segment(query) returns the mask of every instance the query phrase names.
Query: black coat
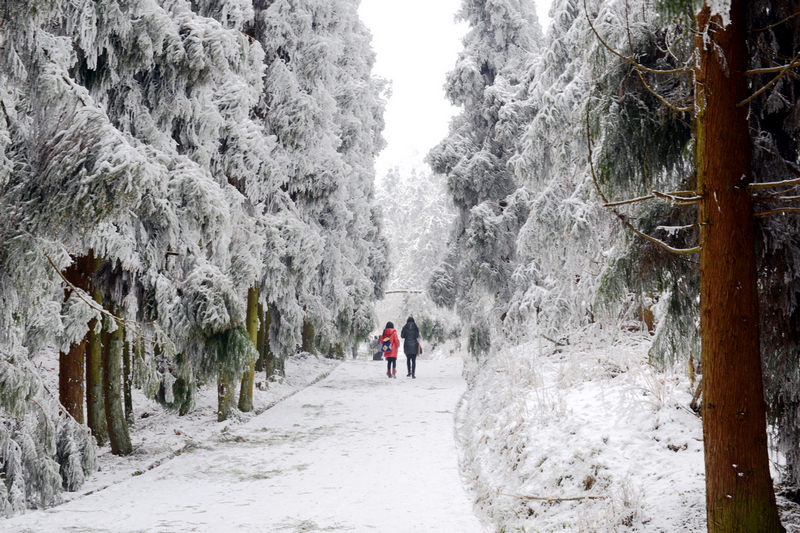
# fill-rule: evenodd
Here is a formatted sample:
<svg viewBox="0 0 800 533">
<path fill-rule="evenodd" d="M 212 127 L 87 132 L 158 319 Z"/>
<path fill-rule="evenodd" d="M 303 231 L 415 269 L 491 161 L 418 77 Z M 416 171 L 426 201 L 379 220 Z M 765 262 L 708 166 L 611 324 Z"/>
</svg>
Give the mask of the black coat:
<svg viewBox="0 0 800 533">
<path fill-rule="evenodd" d="M 404 340 L 403 350 L 406 355 L 414 355 L 418 354 L 419 348 L 419 339 L 420 335 L 419 330 L 414 322 L 408 322 L 402 329 L 401 336 Z"/>
</svg>

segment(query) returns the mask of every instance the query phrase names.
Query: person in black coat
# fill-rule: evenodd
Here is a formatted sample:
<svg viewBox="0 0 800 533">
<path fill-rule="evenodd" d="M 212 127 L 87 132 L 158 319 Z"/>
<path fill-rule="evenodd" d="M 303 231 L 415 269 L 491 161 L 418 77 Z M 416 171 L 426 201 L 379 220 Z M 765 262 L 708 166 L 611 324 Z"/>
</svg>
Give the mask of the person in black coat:
<svg viewBox="0 0 800 533">
<path fill-rule="evenodd" d="M 416 357 L 421 351 L 419 340 L 420 335 L 419 330 L 415 323 L 413 317 L 409 317 L 401 332 L 401 336 L 404 340 L 404 350 L 407 360 L 407 366 L 408 372 L 407 377 L 415 378 L 416 362 Z"/>
</svg>

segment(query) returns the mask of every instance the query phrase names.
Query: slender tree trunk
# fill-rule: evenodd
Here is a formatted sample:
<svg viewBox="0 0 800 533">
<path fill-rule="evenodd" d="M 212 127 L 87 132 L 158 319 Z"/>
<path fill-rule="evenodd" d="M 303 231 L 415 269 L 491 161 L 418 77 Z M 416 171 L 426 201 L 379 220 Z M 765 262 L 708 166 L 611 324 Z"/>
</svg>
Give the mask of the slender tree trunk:
<svg viewBox="0 0 800 533">
<path fill-rule="evenodd" d="M 123 379 L 123 385 L 124 407 L 126 423 L 130 426 L 134 424 L 135 417 L 133 412 L 132 389 L 132 362 L 130 344 L 127 334 L 123 330 L 123 346 L 122 357 Z"/>
<path fill-rule="evenodd" d="M 72 344 L 67 352 L 61 352 L 59 356 L 59 398 L 60 402 L 75 420 L 82 424 L 84 423 L 84 412 L 83 408 L 84 396 L 85 361 L 88 342 L 88 332 L 86 337 L 80 341 Z M 72 285 L 89 293 L 91 278 L 94 271 L 93 266 L 93 257 L 89 255 L 76 258 L 73 264 L 64 273 L 65 277 Z M 65 292 L 65 301 L 73 291 L 70 287 Z"/>
<path fill-rule="evenodd" d="M 103 381 L 102 342 L 102 334 L 95 331 L 97 320 L 93 319 L 89 325 L 89 343 L 86 355 L 86 389 L 87 411 L 87 423 L 93 435 L 98 446 L 103 446 L 108 440 L 108 433 L 105 412 L 105 398 Z"/>
<path fill-rule="evenodd" d="M 109 319 L 105 318 L 104 322 L 103 339 L 103 373 L 105 393 L 105 409 L 108 432 L 112 453 L 116 455 L 128 455 L 133 451 L 123 408 L 123 398 L 121 380 L 122 368 L 123 334 L 121 326 L 111 333 L 106 324 Z"/>
<path fill-rule="evenodd" d="M 218 423 L 228 419 L 232 410 L 235 406 L 235 397 L 233 384 L 235 380 L 223 371 L 223 366 L 220 365 L 218 380 Z"/>
<path fill-rule="evenodd" d="M 81 424 L 84 423 L 83 401 L 84 391 L 85 355 L 88 343 L 84 337 L 80 342 L 71 344 L 69 351 L 60 353 L 59 358 L 59 401 L 75 420 Z"/>
<path fill-rule="evenodd" d="M 264 318 L 262 323 L 263 337 L 263 344 L 262 351 L 265 363 L 264 367 L 267 383 L 276 375 L 275 356 L 271 350 L 270 341 L 270 336 L 269 332 L 272 320 L 272 309 L 270 305 L 267 305 L 266 311 L 263 316 Z"/>
<path fill-rule="evenodd" d="M 245 368 L 244 374 L 242 379 L 238 406 L 240 411 L 245 412 L 249 412 L 253 410 L 253 393 L 255 377 L 255 360 Z M 248 290 L 246 325 L 250 339 L 256 347 L 258 340 L 258 324 L 259 320 L 258 311 L 258 303 L 259 291 L 257 285 Z"/>
<path fill-rule="evenodd" d="M 782 532 L 768 463 L 765 406 L 761 371 L 754 226 L 751 202 L 746 186 L 751 180 L 750 140 L 746 108 L 736 106 L 748 96 L 744 74 L 746 67 L 744 8 L 743 0 L 732 0 L 731 24 L 724 29 L 719 15 L 710 18 L 707 6 L 698 16 L 699 36 L 695 39 L 700 62 L 697 67 L 698 97 L 697 140 L 698 186 L 703 198 L 700 207 L 702 253 L 700 258 L 703 391 L 702 411 L 705 455 L 708 532 Z M 707 29 L 708 42 L 704 43 L 703 32 Z"/>
<path fill-rule="evenodd" d="M 305 319 L 303 323 L 302 336 L 302 344 L 301 348 L 303 352 L 312 353 L 316 353 L 315 342 L 315 329 L 313 323 Z"/>
<path fill-rule="evenodd" d="M 266 319 L 263 305 L 259 302 L 257 311 L 259 319 L 259 325 L 256 345 L 259 356 L 254 367 L 256 372 L 262 372 L 266 371 L 266 360 L 265 345 L 268 335 L 268 325 L 265 326 Z"/>
<path fill-rule="evenodd" d="M 96 332 L 97 320 L 93 319 L 89 324 L 89 345 L 86 354 L 86 388 L 87 422 L 98 445 L 103 446 L 108 440 L 108 432 L 105 411 L 105 396 L 104 391 L 102 333 Z M 101 304 L 101 295 L 99 289 L 92 284 L 91 294 L 97 304 Z M 91 270 L 93 274 L 99 267 L 100 262 L 90 250 L 89 256 L 92 263 Z"/>
</svg>

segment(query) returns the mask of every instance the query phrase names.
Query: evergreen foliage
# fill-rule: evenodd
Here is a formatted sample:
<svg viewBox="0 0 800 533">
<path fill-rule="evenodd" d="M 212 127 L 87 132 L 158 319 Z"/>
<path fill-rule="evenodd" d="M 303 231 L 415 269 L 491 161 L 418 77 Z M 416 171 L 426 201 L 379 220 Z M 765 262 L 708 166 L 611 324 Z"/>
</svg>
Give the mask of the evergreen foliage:
<svg viewBox="0 0 800 533">
<path fill-rule="evenodd" d="M 2 15 L 0 87 L 0 419 L 4 422 L 0 438 L 0 509 L 7 514 L 58 503 L 60 489 L 77 490 L 94 467 L 94 445 L 83 427 L 61 418 L 59 404 L 43 386 L 32 361 L 55 348 L 64 349 L 87 336 L 92 318 L 126 330 L 126 341 L 134 344 L 134 383 L 184 413 L 190 408 L 198 377 L 235 379 L 257 354 L 244 328 L 244 306 L 249 288 L 260 285 L 261 305 L 272 310 L 269 338 L 273 352 L 283 357 L 295 352 L 304 320 L 314 320 L 318 334 L 332 344 L 364 337 L 373 326 L 372 303 L 383 294 L 389 270 L 374 197 L 374 158 L 383 146 L 384 82 L 370 75 L 374 60 L 369 34 L 357 17 L 357 0 L 200 0 L 136 0 L 128 3 L 54 0 L 43 2 L 6 1 Z M 61 271 L 86 255 L 99 258 L 99 270 L 88 273 L 93 293 L 74 289 L 65 303 Z"/>
<path fill-rule="evenodd" d="M 470 29 L 464 39 L 464 49 L 459 56 L 454 70 L 448 74 L 445 90 L 450 102 L 462 108 L 462 113 L 452 120 L 448 137 L 429 153 L 428 161 L 434 171 L 447 176 L 448 188 L 458 213 L 445 261 L 435 271 L 429 282 L 430 294 L 438 304 L 456 308 L 465 323 L 472 353 L 477 356 L 487 353 L 491 343 L 490 333 L 499 326 L 504 307 L 511 297 L 508 283 L 517 260 L 513 244 L 516 233 L 528 215 L 523 191 L 517 192 L 518 183 L 508 163 L 513 153 L 516 139 L 527 118 L 520 105 L 526 86 L 522 77 L 530 51 L 537 48 L 542 40 L 541 30 L 531 3 L 517 0 L 491 1 L 467 1 L 463 2 L 457 18 L 470 23 Z"/>
</svg>

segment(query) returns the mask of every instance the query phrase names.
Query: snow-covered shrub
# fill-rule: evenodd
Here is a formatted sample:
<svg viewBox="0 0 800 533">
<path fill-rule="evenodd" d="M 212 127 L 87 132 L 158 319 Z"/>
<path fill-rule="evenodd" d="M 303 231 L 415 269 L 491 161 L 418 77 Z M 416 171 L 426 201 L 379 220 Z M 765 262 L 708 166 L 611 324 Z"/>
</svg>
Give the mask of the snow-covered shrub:
<svg viewBox="0 0 800 533">
<path fill-rule="evenodd" d="M 595 324 L 572 332 L 560 343 L 541 340 L 500 348 L 492 358 L 467 366 L 468 388 L 456 412 L 457 436 L 461 445 L 460 463 L 480 517 L 498 530 L 615 532 L 640 531 L 644 527 L 669 531 L 702 524 L 704 513 L 702 430 L 700 420 L 684 407 L 691 395 L 687 376 L 679 372 L 660 373 L 646 362 L 650 337 L 640 333 L 620 334 L 606 324 Z"/>
</svg>

